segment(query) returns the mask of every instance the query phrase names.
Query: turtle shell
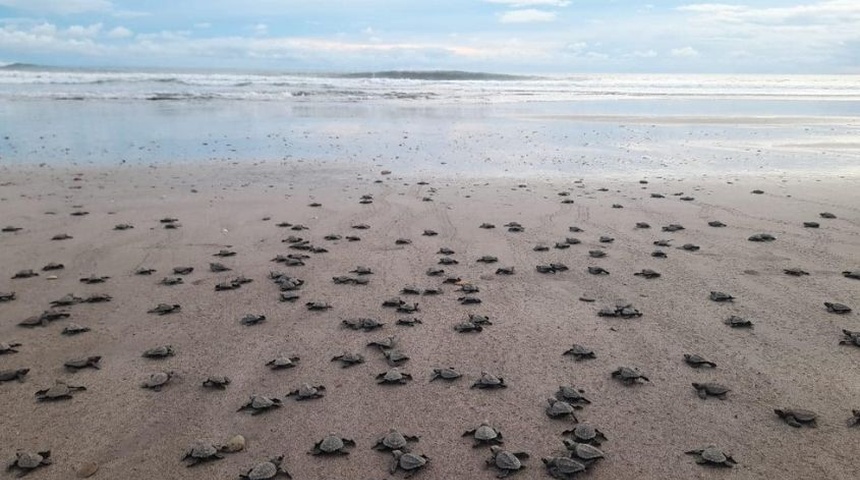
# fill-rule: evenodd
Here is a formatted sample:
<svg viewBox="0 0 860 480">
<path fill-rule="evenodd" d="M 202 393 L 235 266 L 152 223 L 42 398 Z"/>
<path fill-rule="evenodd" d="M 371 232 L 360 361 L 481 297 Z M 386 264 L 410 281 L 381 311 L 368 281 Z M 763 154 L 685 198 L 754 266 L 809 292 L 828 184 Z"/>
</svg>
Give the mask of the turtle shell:
<svg viewBox="0 0 860 480">
<path fill-rule="evenodd" d="M 393 429 L 381 439 L 381 443 L 386 447 L 390 449 L 395 450 L 401 449 L 407 446 L 407 441 L 405 437 L 399 432 Z"/>
<path fill-rule="evenodd" d="M 566 457 L 554 457 L 550 458 L 544 458 L 543 461 L 550 472 L 556 472 L 561 475 L 570 476 L 574 474 L 585 470 L 586 466 L 576 460 Z"/>
<path fill-rule="evenodd" d="M 166 372 L 158 372 L 151 374 L 149 380 L 145 383 L 151 387 L 161 386 L 167 383 L 171 379 L 172 375 Z"/>
<path fill-rule="evenodd" d="M 13 465 L 22 469 L 31 470 L 40 467 L 50 454 L 49 450 L 48 452 L 41 452 L 37 453 L 29 452 L 18 452 L 16 455 L 16 459 Z"/>
<path fill-rule="evenodd" d="M 474 438 L 478 440 L 485 441 L 493 440 L 497 438 L 501 438 L 501 434 L 497 430 L 487 424 L 483 424 L 474 431 Z"/>
<path fill-rule="evenodd" d="M 524 467 L 523 466 L 519 458 L 512 453 L 504 450 L 496 450 L 494 456 L 495 465 L 500 469 L 505 470 L 518 470 Z"/>
<path fill-rule="evenodd" d="M 332 453 L 340 450 L 344 448 L 345 444 L 341 438 L 335 435 L 330 434 L 325 437 L 320 443 L 318 448 L 323 452 L 328 453 Z"/>
<path fill-rule="evenodd" d="M 398 464 L 401 469 L 406 470 L 415 470 L 421 468 L 426 465 L 427 461 L 426 457 L 410 453 L 404 453 L 399 456 L 398 460 Z"/>
<path fill-rule="evenodd" d="M 588 461 L 591 460 L 596 460 L 605 456 L 603 452 L 597 448 L 591 445 L 584 443 L 576 443 L 572 450 L 573 455 L 582 460 Z"/>
<path fill-rule="evenodd" d="M 278 469 L 276 465 L 270 461 L 266 461 L 258 464 L 247 473 L 248 480 L 267 480 L 275 477 L 278 473 Z"/>
<path fill-rule="evenodd" d="M 211 444 L 203 442 L 197 442 L 193 444 L 188 454 L 190 457 L 204 459 L 215 456 L 218 452 L 217 448 Z"/>
<path fill-rule="evenodd" d="M 704 460 L 710 463 L 716 463 L 721 464 L 726 462 L 727 458 L 725 454 L 719 449 L 712 446 L 710 446 L 703 449 L 700 455 Z"/>
<path fill-rule="evenodd" d="M 258 409 L 262 409 L 269 408 L 273 406 L 277 403 L 274 400 L 264 396 L 256 395 L 251 397 L 250 402 L 251 408 Z"/>
</svg>

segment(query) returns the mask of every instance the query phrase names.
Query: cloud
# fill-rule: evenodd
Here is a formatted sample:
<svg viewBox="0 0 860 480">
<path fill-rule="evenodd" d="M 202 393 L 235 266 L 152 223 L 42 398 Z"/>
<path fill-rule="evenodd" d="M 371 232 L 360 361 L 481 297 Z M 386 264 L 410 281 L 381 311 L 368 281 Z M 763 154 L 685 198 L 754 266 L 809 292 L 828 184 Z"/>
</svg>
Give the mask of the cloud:
<svg viewBox="0 0 860 480">
<path fill-rule="evenodd" d="M 829 0 L 812 3 L 783 7 L 772 7 L 756 8 L 751 6 L 716 3 L 692 4 L 678 7 L 678 11 L 696 13 L 713 20 L 728 22 L 752 22 L 766 24 L 781 24 L 795 22 L 801 22 L 805 24 L 813 24 L 843 22 L 855 22 L 860 21 L 860 3 L 855 0 Z"/>
<path fill-rule="evenodd" d="M 259 36 L 264 36 L 268 34 L 268 27 L 267 25 L 262 23 L 258 23 L 252 27 L 252 31 L 254 35 Z"/>
<path fill-rule="evenodd" d="M 98 36 L 101 31 L 103 26 L 101 23 L 96 23 L 88 26 L 74 25 L 67 28 L 64 33 L 67 37 L 76 38 L 93 38 Z"/>
<path fill-rule="evenodd" d="M 483 0 L 488 3 L 505 5 L 511 7 L 516 8 L 533 7 L 537 6 L 546 7 L 565 7 L 572 3 L 568 0 Z"/>
<path fill-rule="evenodd" d="M 128 38 L 133 36 L 133 32 L 127 28 L 120 26 L 114 28 L 107 33 L 107 38 L 117 39 L 121 39 Z"/>
<path fill-rule="evenodd" d="M 686 58 L 690 58 L 697 57 L 700 55 L 698 51 L 692 47 L 688 46 L 687 47 L 679 48 L 672 49 L 670 52 L 671 56 L 675 57 Z"/>
<path fill-rule="evenodd" d="M 632 52 L 631 56 L 639 58 L 654 58 L 658 56 L 658 54 L 655 50 L 651 49 L 647 50 L 643 50 L 645 51 L 637 50 Z"/>
<path fill-rule="evenodd" d="M 553 22 L 556 18 L 556 13 L 552 12 L 534 9 L 524 9 L 522 10 L 514 10 L 503 13 L 499 15 L 499 22 L 504 23 L 523 23 L 546 22 Z"/>
<path fill-rule="evenodd" d="M 74 14 L 88 12 L 102 12 L 111 10 L 113 5 L 111 1 L 107 0 L 0 0 L 0 6 L 9 7 L 25 11 L 37 12 L 41 14 Z"/>
</svg>

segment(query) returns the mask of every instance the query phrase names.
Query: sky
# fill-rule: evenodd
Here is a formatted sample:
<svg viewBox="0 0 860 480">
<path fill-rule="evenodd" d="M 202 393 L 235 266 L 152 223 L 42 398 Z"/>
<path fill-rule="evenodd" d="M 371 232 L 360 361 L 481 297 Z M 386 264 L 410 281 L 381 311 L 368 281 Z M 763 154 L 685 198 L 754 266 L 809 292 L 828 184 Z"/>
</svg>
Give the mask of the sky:
<svg viewBox="0 0 860 480">
<path fill-rule="evenodd" d="M 193 68 L 310 71 L 461 70 L 532 74 L 621 72 L 686 73 L 860 73 L 860 0 L 758 0 L 711 2 L 688 0 L 644 1 L 622 0 L 101 0 L 0 0 L 0 63 L 16 62 L 66 66 Z"/>
</svg>

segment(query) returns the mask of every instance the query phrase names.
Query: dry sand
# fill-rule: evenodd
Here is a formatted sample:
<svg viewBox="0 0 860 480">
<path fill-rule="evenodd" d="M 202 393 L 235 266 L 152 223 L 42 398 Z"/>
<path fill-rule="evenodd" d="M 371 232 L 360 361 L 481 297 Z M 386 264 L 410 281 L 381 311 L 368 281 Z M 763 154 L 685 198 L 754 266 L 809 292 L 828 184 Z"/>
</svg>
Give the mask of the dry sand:
<svg viewBox="0 0 860 480">
<path fill-rule="evenodd" d="M 52 449 L 54 464 L 31 475 L 35 479 L 69 479 L 84 461 L 101 465 L 94 478 L 171 479 L 236 478 L 258 461 L 285 454 L 285 466 L 296 479 L 385 479 L 391 456 L 369 449 L 389 427 L 422 437 L 412 449 L 432 459 L 420 478 L 493 478 L 483 465 L 490 452 L 472 447 L 460 434 L 486 420 L 503 430 L 507 447 L 532 454 L 519 478 L 547 478 L 539 458 L 558 452 L 567 422 L 546 418 L 545 401 L 562 383 L 583 387 L 593 402 L 577 414 L 606 433 L 605 460 L 593 466 L 587 478 L 855 478 L 860 465 L 860 430 L 845 427 L 852 408 L 860 408 L 859 348 L 838 345 L 843 328 L 860 330 L 857 314 L 827 314 L 822 302 L 838 301 L 860 310 L 860 283 L 839 273 L 860 268 L 860 178 L 743 177 L 739 178 L 639 179 L 483 179 L 401 178 L 334 167 L 214 164 L 205 166 L 61 170 L 19 167 L 2 170 L 0 221 L 24 230 L 0 234 L 1 291 L 16 291 L 17 300 L 0 304 L 0 342 L 20 341 L 20 353 L 0 356 L 0 370 L 30 367 L 25 382 L 0 383 L 0 454 L 11 459 L 16 449 Z M 460 306 L 450 284 L 441 296 L 417 298 L 423 324 L 413 328 L 393 325 L 400 316 L 380 304 L 407 284 L 438 287 L 441 279 L 425 276 L 442 246 L 453 248 L 460 263 L 445 270 L 479 286 L 482 305 Z M 416 378 L 409 386 L 377 386 L 373 377 L 389 367 L 366 342 L 394 334 L 411 358 L 402 369 Z M 30 330 L 15 325 L 66 293 L 113 295 L 112 303 L 73 305 L 71 318 Z M 325 398 L 307 402 L 285 401 L 284 408 L 254 417 L 235 411 L 252 393 L 281 397 L 304 382 L 327 386 Z M 194 439 L 222 442 L 236 433 L 248 438 L 247 451 L 189 470 L 179 460 Z M 298 268 L 271 263 L 276 254 L 292 253 L 280 240 L 295 233 L 329 249 Z M 713 443 L 733 453 L 739 464 L 730 473 L 703 468 L 682 452 Z M 305 454 L 326 432 L 336 432 L 359 443 L 348 458 L 318 458 Z M 276 269 L 305 280 L 299 303 L 279 303 L 277 288 L 266 276 Z M 38 403 L 33 394 L 58 379 L 88 387 L 68 402 Z M 814 410 L 820 415 L 817 429 L 789 427 L 775 416 L 772 409 L 793 406 Z M 633 302 L 645 315 L 633 320 L 599 318 L 596 311 L 620 298 Z M 494 324 L 478 334 L 457 334 L 451 328 L 471 313 L 488 314 Z M 732 388 L 726 400 L 698 399 L 690 383 L 718 381 Z M 639 367 L 652 382 L 627 388 L 609 376 L 621 365 Z M 367 286 L 334 285 L 330 279 L 362 265 L 375 269 Z M 39 269 L 50 261 L 65 263 L 57 278 L 8 279 L 21 268 Z M 161 393 L 141 389 L 139 383 L 157 370 L 174 370 L 178 376 Z M 387 325 L 370 334 L 341 328 L 343 318 L 373 316 Z M 61 366 L 66 359 L 101 354 L 102 369 L 68 373 Z M 483 370 L 505 377 L 507 390 L 483 391 L 468 388 Z M 695 254 L 667 247 L 668 259 L 651 258 L 654 239 L 701 245 Z M 179 264 L 195 267 L 182 286 L 168 287 L 155 284 Z M 298 368 L 271 372 L 264 363 L 282 352 L 302 357 Z M 363 352 L 368 363 L 344 370 L 329 359 L 346 350 Z M 433 368 L 455 366 L 465 374 L 460 381 L 427 383 Z M 594 348 L 597 359 L 579 362 L 560 355 L 575 342 Z M 683 363 L 682 354 L 696 352 L 719 364 L 715 370 L 694 370 Z M 173 344 L 177 356 L 162 361 L 140 358 L 143 350 L 161 344 Z M 241 273 L 255 281 L 235 291 L 214 292 L 215 283 Z M 239 254 L 222 260 L 233 272 L 209 273 L 213 253 L 228 246 Z M 226 391 L 205 391 L 200 384 L 208 374 L 223 374 L 233 379 Z M 182 313 L 157 317 L 145 312 L 159 302 L 182 304 Z M 531 251 L 537 243 L 552 245 L 568 236 L 583 240 L 567 250 Z M 732 313 L 752 319 L 754 330 L 734 330 L 722 323 Z M 554 275 L 538 274 L 536 264 L 563 261 L 571 270 Z M 71 321 L 93 328 L 89 333 L 67 338 L 59 333 Z M 266 314 L 266 323 L 246 328 L 237 321 L 246 313 Z M 708 301 L 711 289 L 737 296 L 731 305 Z M 305 301 L 328 301 L 334 308 L 321 313 L 306 311 Z M 91 274 L 111 276 L 107 284 L 88 286 L 78 281 Z M 746 238 L 761 231 L 777 236 L 775 243 L 752 243 Z M 361 236 L 361 242 L 323 241 L 329 233 Z M 159 218 L 177 216 L 183 228 L 163 230 Z M 298 233 L 274 226 L 282 220 L 311 227 Z M 650 281 L 632 275 L 644 267 L 664 274 Z M 510 221 L 522 222 L 525 232 L 509 233 L 501 226 Z M 131 275 L 141 265 L 159 270 L 152 277 Z M 665 234 L 660 226 L 680 222 L 687 230 Z M 497 266 L 515 266 L 514 276 L 494 276 Z M 603 266 L 611 275 L 589 276 L 586 266 Z M 499 265 L 475 263 L 484 254 L 499 256 Z M 787 267 L 803 267 L 810 276 L 783 275 Z M 606 249 L 606 259 L 589 258 L 590 249 Z M 560 191 L 569 191 L 575 204 L 561 204 Z M 821 229 L 802 228 L 802 221 L 820 221 Z M 708 228 L 708 220 L 723 220 L 727 228 Z M 373 194 L 373 204 L 358 204 L 361 194 Z M 133 230 L 112 231 L 117 223 L 132 223 Z M 72 240 L 50 241 L 58 233 L 70 233 Z M 598 244 L 601 234 L 616 238 L 613 244 Z M 824 210 L 837 214 L 836 220 L 818 219 Z M 483 221 L 498 225 L 493 231 L 477 228 Z M 412 245 L 395 246 L 398 237 L 411 238 Z M 650 222 L 652 229 L 634 229 L 637 221 Z M 427 228 L 440 232 L 435 238 L 420 235 Z M 351 230 L 356 223 L 370 224 L 371 230 Z M 90 214 L 74 218 L 75 204 Z M 578 301 L 583 294 L 597 299 L 594 304 Z M 696 198 L 679 202 L 678 191 Z"/>
</svg>

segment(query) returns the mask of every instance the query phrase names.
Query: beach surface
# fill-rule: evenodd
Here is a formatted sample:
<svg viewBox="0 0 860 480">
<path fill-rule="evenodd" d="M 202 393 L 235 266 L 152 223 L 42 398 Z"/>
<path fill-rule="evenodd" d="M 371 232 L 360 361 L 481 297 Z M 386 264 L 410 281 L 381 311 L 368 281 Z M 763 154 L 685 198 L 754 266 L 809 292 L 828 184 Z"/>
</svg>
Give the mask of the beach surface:
<svg viewBox="0 0 860 480">
<path fill-rule="evenodd" d="M 491 454 L 460 435 L 486 421 L 504 433 L 504 448 L 531 454 L 517 478 L 547 478 L 540 458 L 563 453 L 562 435 L 574 422 L 547 418 L 545 401 L 562 385 L 576 385 L 592 401 L 575 415 L 605 433 L 605 458 L 589 468 L 586 478 L 797 478 L 856 479 L 860 430 L 845 425 L 860 403 L 859 348 L 840 344 L 843 329 L 860 330 L 860 281 L 844 277 L 842 271 L 860 269 L 860 179 L 855 175 L 748 174 L 488 177 L 405 172 L 386 163 L 287 162 L 210 162 L 153 166 L 6 166 L 1 169 L 0 222 L 23 229 L 0 234 L 1 292 L 15 292 L 16 299 L 0 304 L 0 342 L 20 342 L 19 353 L 0 355 L 0 370 L 30 368 L 23 382 L 0 383 L 2 457 L 12 459 L 16 450 L 52 450 L 53 464 L 32 474 L 33 479 L 69 479 L 81 465 L 93 461 L 100 467 L 93 478 L 236 478 L 257 463 L 284 454 L 284 467 L 297 479 L 387 479 L 392 456 L 370 448 L 390 427 L 421 438 L 411 449 L 431 459 L 417 478 L 494 478 L 484 464 Z M 247 439 L 246 450 L 192 469 L 179 461 L 194 440 L 222 443 L 238 433 Z M 393 335 L 410 359 L 400 368 L 414 377 L 407 385 L 379 386 L 374 377 L 390 368 L 380 352 L 365 344 Z M 50 302 L 70 293 L 83 297 L 106 292 L 111 302 L 65 307 L 72 317 L 27 330 L 16 323 L 50 308 Z M 729 473 L 700 466 L 685 451 L 709 445 L 729 451 L 738 463 Z M 271 261 L 277 254 L 300 253 L 281 241 L 294 234 L 326 249 L 292 268 Z M 306 454 L 330 431 L 358 443 L 349 456 L 326 458 Z M 805 408 L 818 413 L 818 428 L 792 428 L 774 415 L 774 408 Z M 88 388 L 67 401 L 37 402 L 33 394 L 59 380 Z M 280 271 L 304 281 L 297 302 L 281 302 L 269 271 Z M 256 416 L 236 412 L 254 394 L 283 398 L 284 407 Z M 460 305 L 457 285 L 441 283 L 449 275 L 479 287 L 480 305 Z M 725 400 L 698 398 L 691 382 L 718 382 L 731 388 Z M 631 319 L 598 317 L 598 311 L 623 299 L 643 313 Z M 620 366 L 638 367 L 651 381 L 627 387 L 609 375 Z M 373 269 L 368 285 L 337 285 L 331 280 L 361 265 Z M 471 314 L 487 315 L 493 323 L 479 333 L 459 334 L 452 328 Z M 326 386 L 324 398 L 301 402 L 283 396 L 305 383 Z M 489 391 L 469 388 L 484 371 L 503 377 L 509 388 Z M 386 324 L 372 333 L 345 329 L 342 319 L 372 317 Z M 176 377 L 158 393 L 139 386 L 155 371 L 173 371 Z M 409 316 L 380 306 L 385 299 L 399 295 L 420 309 Z M 65 360 L 101 355 L 101 368 L 67 372 Z M 264 364 L 279 355 L 300 356 L 298 367 L 273 372 Z M 177 354 L 161 361 L 141 358 L 144 349 L 171 344 Z M 684 353 L 697 353 L 718 364 L 715 369 L 693 369 L 683 362 Z M 177 266 L 195 267 L 180 286 L 158 285 Z M 575 343 L 593 348 L 597 358 L 580 361 L 561 355 Z M 454 367 L 464 375 L 455 382 L 429 381 L 434 368 Z M 345 369 L 331 358 L 348 351 L 364 354 L 366 363 Z M 215 373 L 233 380 L 224 392 L 204 389 L 200 383 Z M 242 274 L 253 281 L 234 291 L 215 291 L 215 285 Z M 442 288 L 442 295 L 400 295 L 406 285 Z M 723 322 L 733 314 L 753 321 L 753 329 L 732 329 Z M 179 313 L 160 316 L 146 313 L 160 303 L 182 305 Z M 844 316 L 828 313 L 823 302 L 841 302 L 856 310 Z M 92 330 L 69 338 L 60 333 L 72 321 Z M 541 275 L 537 264 L 564 263 L 570 270 Z M 442 246 L 455 250 L 456 265 L 438 265 Z M 672 240 L 665 259 L 650 256 L 660 239 Z M 239 324 L 245 314 L 264 314 L 267 321 L 251 327 Z M 710 301 L 711 290 L 734 295 L 733 303 Z M 104 284 L 86 285 L 78 279 L 92 275 L 111 277 Z M 414 316 L 423 322 L 413 327 L 395 325 L 396 319 Z M 9 279 L 22 268 L 38 271 L 36 278 Z M 331 310 L 308 311 L 305 302 L 329 302 Z M 176 217 L 182 227 L 167 231 L 159 219 Z M 650 280 L 633 275 L 646 267 L 663 275 Z M 360 236 L 360 241 L 324 240 L 328 234 Z M 747 238 L 767 232 L 777 240 L 758 244 Z M 212 274 L 209 262 L 222 262 L 233 271 Z M 282 221 L 309 227 L 301 232 L 275 226 Z M 563 250 L 553 246 L 569 237 L 582 241 Z M 40 271 L 49 261 L 65 264 L 64 270 Z M 475 262 L 482 255 L 498 256 L 496 265 Z M 150 277 L 133 274 L 140 266 L 157 269 Z M 810 275 L 786 276 L 786 268 L 801 268 Z M 497 267 L 515 267 L 514 275 L 495 275 Z M 237 252 L 232 258 L 213 257 L 221 248 Z M 589 275 L 589 266 L 603 267 L 609 275 Z M 430 268 L 445 268 L 445 277 L 427 276 Z M 522 223 L 523 232 L 508 232 L 508 222 Z M 688 242 L 702 247 L 694 252 L 677 249 Z M 682 224 L 684 231 L 662 232 L 670 224 Z M 590 258 L 589 250 L 604 250 L 604 258 Z M 714 219 L 727 224 L 722 229 L 707 226 Z M 358 203 L 362 195 L 372 195 L 372 203 Z M 72 239 L 51 241 L 64 232 Z M 123 222 L 135 228 L 114 231 Z"/>
</svg>

